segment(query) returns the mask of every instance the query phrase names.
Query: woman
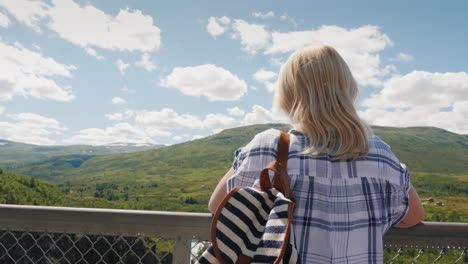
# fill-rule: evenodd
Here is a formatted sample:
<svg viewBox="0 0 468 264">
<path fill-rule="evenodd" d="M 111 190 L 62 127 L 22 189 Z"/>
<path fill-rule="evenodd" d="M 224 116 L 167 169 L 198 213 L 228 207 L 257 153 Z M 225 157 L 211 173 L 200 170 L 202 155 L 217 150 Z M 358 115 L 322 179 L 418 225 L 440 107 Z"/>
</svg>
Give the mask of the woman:
<svg viewBox="0 0 468 264">
<path fill-rule="evenodd" d="M 292 54 L 281 70 L 278 86 L 275 95 L 275 104 L 289 115 L 293 127 L 290 131 L 290 144 L 288 166 L 288 173 L 291 179 L 291 189 L 296 201 L 296 207 L 293 224 L 300 263 L 383 263 L 383 235 L 392 226 L 404 228 L 413 226 L 424 219 L 424 210 L 415 189 L 410 185 L 408 169 L 400 163 L 386 143 L 372 133 L 370 127 L 360 120 L 353 105 L 358 93 L 357 85 L 347 65 L 334 48 L 324 45 L 304 47 Z M 270 129 L 259 134 L 246 146 L 237 150 L 233 165 L 217 186 L 209 202 L 209 208 L 213 213 L 226 193 L 236 186 L 258 186 L 258 175 L 261 169 L 276 157 L 276 146 L 279 135 L 279 130 Z"/>
</svg>

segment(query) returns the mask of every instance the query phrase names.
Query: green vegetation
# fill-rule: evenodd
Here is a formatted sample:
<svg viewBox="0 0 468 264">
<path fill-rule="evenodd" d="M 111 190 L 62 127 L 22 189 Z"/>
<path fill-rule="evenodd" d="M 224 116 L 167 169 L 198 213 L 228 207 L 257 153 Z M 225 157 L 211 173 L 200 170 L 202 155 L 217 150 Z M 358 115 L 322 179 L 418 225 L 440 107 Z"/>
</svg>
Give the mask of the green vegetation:
<svg viewBox="0 0 468 264">
<path fill-rule="evenodd" d="M 30 177 L 26 177 L 6 172 L 0 169 L 0 203 L 7 204 L 37 205 L 56 206 L 81 207 L 93 207 L 104 208 L 112 206 L 106 199 L 79 199 L 66 194 L 61 191 L 54 185 L 50 183 Z"/>
<path fill-rule="evenodd" d="M 442 129 L 431 127 L 392 128 L 390 127 L 373 127 L 375 134 L 389 144 L 392 148 L 392 150 L 401 162 L 405 163 L 412 172 L 417 172 L 438 173 L 463 175 L 468 173 L 468 135 L 459 135 Z"/>
<path fill-rule="evenodd" d="M 23 162 L 21 166 L 7 168 L 7 170 L 50 181 L 56 184 L 63 193 L 75 199 L 87 201 L 92 200 L 107 202 L 106 206 L 114 208 L 178 211 L 207 212 L 207 203 L 211 193 L 219 180 L 227 171 L 232 164 L 233 153 L 237 148 L 245 145 L 258 133 L 272 127 L 283 131 L 289 129 L 288 125 L 278 124 L 241 127 L 225 130 L 218 134 L 208 137 L 162 148 L 138 152 L 107 155 L 90 153 L 72 153 L 50 156 L 40 161 Z M 468 221 L 468 209 L 465 205 L 468 198 L 468 136 L 459 135 L 435 128 L 404 128 L 374 127 L 374 133 L 389 144 L 395 153 L 410 169 L 412 182 L 423 198 L 432 197 L 438 201 L 444 202 L 445 206 L 426 205 L 428 220 L 436 219 L 445 220 Z M 34 147 L 42 152 L 58 150 L 53 147 Z"/>
<path fill-rule="evenodd" d="M 136 146 L 118 146 L 120 145 L 104 146 L 74 145 L 70 146 L 41 146 L 10 141 L 0 139 L 0 166 L 11 171 L 13 170 L 17 172 L 22 169 L 44 165 L 44 171 L 51 169 L 61 171 L 61 169 L 56 169 L 53 165 L 61 166 L 61 164 L 55 164 L 56 160 L 64 160 L 69 159 L 74 156 L 88 156 L 105 155 L 126 152 L 132 152 L 158 148 L 162 147 L 162 145 Z M 26 174 L 33 176 L 30 172 Z"/>
</svg>

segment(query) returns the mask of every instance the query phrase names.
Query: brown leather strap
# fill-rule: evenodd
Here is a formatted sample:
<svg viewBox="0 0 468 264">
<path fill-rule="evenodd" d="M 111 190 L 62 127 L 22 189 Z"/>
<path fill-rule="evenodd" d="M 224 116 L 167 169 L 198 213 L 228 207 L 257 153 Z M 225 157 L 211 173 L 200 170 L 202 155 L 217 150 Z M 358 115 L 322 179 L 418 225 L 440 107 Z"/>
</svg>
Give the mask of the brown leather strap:
<svg viewBox="0 0 468 264">
<path fill-rule="evenodd" d="M 290 179 L 287 173 L 287 165 L 289 149 L 289 133 L 281 132 L 278 142 L 277 159 L 269 164 L 261 171 L 260 176 L 260 186 L 262 191 L 272 188 L 272 187 L 269 175 L 269 171 L 273 171 L 274 175 L 273 188 L 280 189 L 287 198 L 293 200 L 292 194 L 290 190 Z"/>
<path fill-rule="evenodd" d="M 287 168 L 288 157 L 289 149 L 290 138 L 288 133 L 282 132 L 281 133 L 279 138 L 278 145 L 277 160 L 283 168 Z"/>
</svg>

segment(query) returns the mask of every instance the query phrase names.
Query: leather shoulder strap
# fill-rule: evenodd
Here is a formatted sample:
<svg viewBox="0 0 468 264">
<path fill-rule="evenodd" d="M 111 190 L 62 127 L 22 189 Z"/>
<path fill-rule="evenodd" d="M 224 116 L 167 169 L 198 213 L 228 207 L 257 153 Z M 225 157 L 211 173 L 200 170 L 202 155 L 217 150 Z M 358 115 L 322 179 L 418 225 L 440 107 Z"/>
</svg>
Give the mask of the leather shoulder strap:
<svg viewBox="0 0 468 264">
<path fill-rule="evenodd" d="M 282 190 L 283 194 L 288 198 L 292 200 L 294 199 L 290 190 L 290 179 L 287 173 L 287 165 L 289 149 L 289 133 L 281 132 L 278 142 L 277 159 L 269 164 L 261 171 L 260 176 L 260 188 L 264 191 L 273 187 Z M 273 186 L 272 186 L 269 175 L 269 171 L 273 171 L 275 173 L 274 177 Z"/>
<path fill-rule="evenodd" d="M 287 167 L 288 157 L 289 149 L 290 137 L 288 133 L 282 132 L 281 132 L 278 143 L 277 158 L 278 164 L 279 162 L 281 166 L 286 169 Z"/>
</svg>

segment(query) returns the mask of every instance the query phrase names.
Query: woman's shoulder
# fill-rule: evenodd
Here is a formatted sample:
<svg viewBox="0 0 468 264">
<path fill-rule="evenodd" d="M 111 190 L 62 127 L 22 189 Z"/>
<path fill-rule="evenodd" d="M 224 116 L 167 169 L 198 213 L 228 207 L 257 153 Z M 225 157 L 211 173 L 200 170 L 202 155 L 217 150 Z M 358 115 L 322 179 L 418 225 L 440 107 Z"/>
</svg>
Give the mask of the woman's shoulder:
<svg viewBox="0 0 468 264">
<path fill-rule="evenodd" d="M 244 146 L 240 148 L 244 151 L 248 151 L 253 149 L 264 148 L 268 148 L 273 147 L 280 134 L 280 131 L 276 129 L 272 128 L 269 129 L 265 130 L 256 134 L 245 146 Z"/>
<path fill-rule="evenodd" d="M 405 164 L 401 163 L 398 158 L 393 152 L 390 145 L 383 140 L 377 136 L 373 135 L 374 136 L 369 137 L 369 146 L 368 157 L 376 157 L 383 162 L 385 161 L 386 164 L 391 165 L 395 169 L 401 173 L 403 173 L 407 171 Z"/>
<path fill-rule="evenodd" d="M 373 135 L 368 137 L 369 147 L 390 151 L 391 151 L 391 146 L 379 137 L 375 135 Z"/>
<path fill-rule="evenodd" d="M 390 145 L 379 137 L 375 135 L 373 135 L 368 137 L 369 151 L 369 153 L 376 153 L 383 154 L 387 154 L 391 156 L 394 156 Z"/>
</svg>

